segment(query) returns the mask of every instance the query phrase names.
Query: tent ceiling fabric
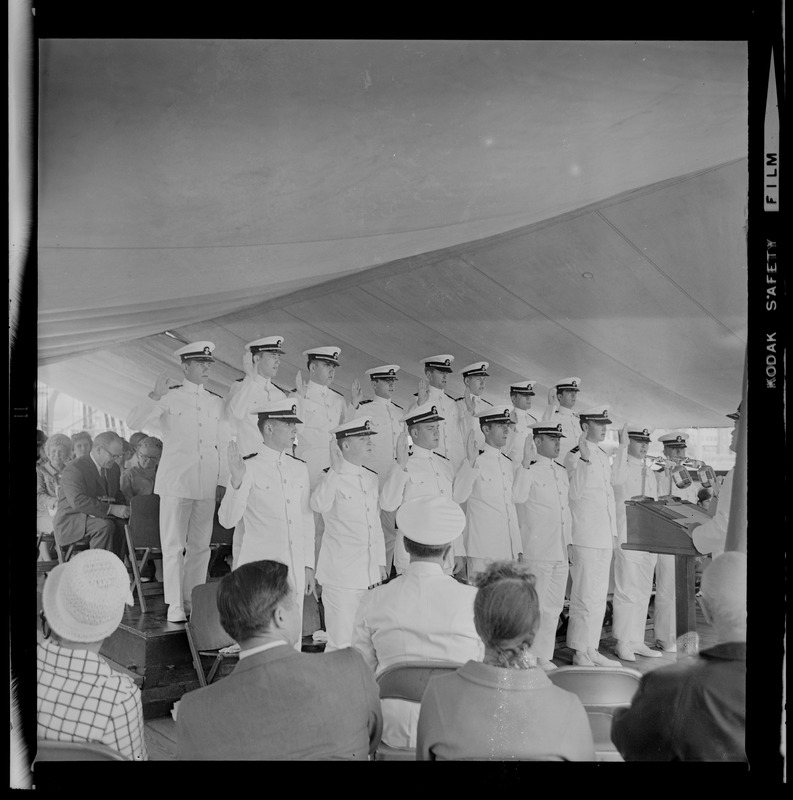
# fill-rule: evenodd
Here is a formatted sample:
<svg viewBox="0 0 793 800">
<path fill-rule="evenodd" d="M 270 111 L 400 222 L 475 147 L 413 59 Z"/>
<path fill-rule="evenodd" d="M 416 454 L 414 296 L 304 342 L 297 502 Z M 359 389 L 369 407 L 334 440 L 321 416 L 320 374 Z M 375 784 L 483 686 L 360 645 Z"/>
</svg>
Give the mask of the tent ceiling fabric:
<svg viewBox="0 0 793 800">
<path fill-rule="evenodd" d="M 39 238 L 39 351 L 42 379 L 123 419 L 164 368 L 178 375 L 169 329 L 182 340 L 209 339 L 217 343 L 212 389 L 222 394 L 240 374 L 241 345 L 262 334 L 283 333 L 288 351 L 276 382 L 291 389 L 305 348 L 326 342 L 343 348 L 339 389 L 379 362 L 402 364 L 397 403 L 406 404 L 415 392 L 419 358 L 437 352 L 455 353 L 458 367 L 482 357 L 492 362 L 486 397 L 502 401 L 508 380 L 536 378 L 540 410 L 548 383 L 569 373 L 582 376 L 581 404 L 607 403 L 621 418 L 658 427 L 722 425 L 739 400 L 746 332 L 745 212 L 746 186 L 746 43 L 150 41 L 48 40 L 41 42 Z M 449 393 L 463 392 L 456 375 Z"/>
</svg>

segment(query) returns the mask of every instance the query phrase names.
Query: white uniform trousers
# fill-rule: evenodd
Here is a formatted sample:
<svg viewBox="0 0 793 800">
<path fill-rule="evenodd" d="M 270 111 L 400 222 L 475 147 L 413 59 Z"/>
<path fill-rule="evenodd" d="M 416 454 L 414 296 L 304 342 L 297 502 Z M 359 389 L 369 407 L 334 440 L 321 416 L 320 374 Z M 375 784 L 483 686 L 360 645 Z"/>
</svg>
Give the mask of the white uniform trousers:
<svg viewBox="0 0 793 800">
<path fill-rule="evenodd" d="M 380 516 L 384 537 L 386 553 L 386 570 L 388 575 L 390 575 L 395 551 L 395 546 L 397 537 L 396 522 L 396 511 L 386 511 L 381 508 Z"/>
<path fill-rule="evenodd" d="M 673 643 L 677 640 L 676 625 L 676 609 L 675 556 L 670 554 L 658 554 L 657 559 L 655 573 L 656 590 L 654 612 L 654 638 L 665 643 Z"/>
<path fill-rule="evenodd" d="M 242 545 L 242 541 L 244 534 L 244 518 L 241 518 L 234 528 L 232 539 L 232 561 L 231 570 L 236 569 L 239 563 L 240 552 Z"/>
<path fill-rule="evenodd" d="M 612 549 L 583 547 L 573 544 L 570 572 L 572 580 L 567 638 L 567 646 L 575 650 L 582 651 L 599 647 L 608 594 L 609 572 L 612 556 Z"/>
<path fill-rule="evenodd" d="M 614 551 L 613 636 L 620 642 L 645 643 L 646 620 L 652 588 L 653 575 L 656 568 L 657 554 L 639 551 L 627 551 L 617 546 Z"/>
<path fill-rule="evenodd" d="M 540 611 L 540 622 L 530 651 L 539 658 L 551 660 L 554 654 L 557 630 L 560 616 L 563 609 L 569 569 L 568 561 L 526 561 L 528 568 L 535 576 L 534 586 L 538 596 Z"/>
<path fill-rule="evenodd" d="M 160 532 L 162 551 L 164 594 L 165 603 L 174 608 L 190 609 L 192 588 L 206 582 L 210 555 L 210 544 L 212 533 L 214 512 L 216 503 L 214 498 L 199 500 L 167 496 L 160 497 Z"/>
<path fill-rule="evenodd" d="M 350 646 L 358 605 L 368 589 L 356 589 L 337 586 L 330 584 L 323 584 L 321 597 L 324 609 L 325 627 L 328 639 L 324 652 L 327 653 Z"/>
</svg>

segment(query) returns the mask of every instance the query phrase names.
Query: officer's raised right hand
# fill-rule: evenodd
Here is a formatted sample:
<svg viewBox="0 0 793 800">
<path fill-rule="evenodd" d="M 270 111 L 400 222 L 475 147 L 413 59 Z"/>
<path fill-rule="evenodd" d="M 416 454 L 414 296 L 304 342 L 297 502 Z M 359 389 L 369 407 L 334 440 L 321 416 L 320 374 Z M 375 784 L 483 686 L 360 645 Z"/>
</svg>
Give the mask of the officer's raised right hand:
<svg viewBox="0 0 793 800">
<path fill-rule="evenodd" d="M 306 397 L 307 388 L 303 381 L 302 374 L 300 370 L 297 371 L 295 382 L 296 387 L 294 392 L 301 397 L 304 398 Z"/>
<path fill-rule="evenodd" d="M 396 443 L 396 461 L 401 468 L 405 469 L 407 465 L 409 456 L 408 453 L 408 446 L 407 433 L 403 431 L 398 435 Z"/>
<path fill-rule="evenodd" d="M 534 442 L 534 438 L 530 430 L 525 440 L 524 447 L 522 466 L 526 468 L 530 466 L 531 462 L 536 460 L 537 452 Z"/>
<path fill-rule="evenodd" d="M 586 437 L 586 432 L 582 431 L 578 441 L 579 455 L 584 459 L 589 459 L 589 449 Z"/>
<path fill-rule="evenodd" d="M 429 383 L 426 378 L 420 378 L 418 384 L 418 397 L 417 399 L 418 405 L 422 405 L 428 401 L 429 397 Z"/>
<path fill-rule="evenodd" d="M 472 467 L 479 453 L 475 435 L 472 429 L 468 434 L 465 444 L 466 450 L 466 457 L 471 465 Z"/>
<path fill-rule="evenodd" d="M 234 489 L 238 489 L 241 485 L 246 470 L 244 462 L 239 452 L 238 446 L 236 442 L 232 440 L 228 446 L 228 460 L 231 484 Z"/>
<path fill-rule="evenodd" d="M 168 377 L 167 373 L 163 373 L 157 377 L 153 391 L 149 395 L 150 398 L 156 401 L 162 398 L 168 391 L 174 383 L 174 381 Z"/>
<path fill-rule="evenodd" d="M 335 437 L 331 437 L 329 445 L 330 461 L 330 466 L 333 471 L 339 473 L 345 459 L 344 458 L 339 448 Z"/>
<path fill-rule="evenodd" d="M 254 378 L 257 373 L 257 368 L 253 361 L 253 354 L 246 348 L 245 352 L 243 355 L 243 367 L 246 377 Z"/>
<path fill-rule="evenodd" d="M 548 404 L 553 406 L 556 402 L 557 398 L 556 397 L 557 393 L 555 387 L 550 387 L 548 394 Z"/>
</svg>

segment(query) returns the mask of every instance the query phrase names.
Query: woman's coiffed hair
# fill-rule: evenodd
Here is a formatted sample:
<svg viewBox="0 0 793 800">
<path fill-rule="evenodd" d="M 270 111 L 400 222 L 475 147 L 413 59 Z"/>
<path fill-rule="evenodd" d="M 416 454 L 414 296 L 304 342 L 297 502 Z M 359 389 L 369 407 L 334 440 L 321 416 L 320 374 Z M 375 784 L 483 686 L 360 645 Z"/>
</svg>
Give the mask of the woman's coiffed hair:
<svg viewBox="0 0 793 800">
<path fill-rule="evenodd" d="M 68 435 L 61 433 L 54 433 L 46 440 L 45 447 L 45 452 L 49 450 L 51 447 L 58 446 L 66 447 L 70 453 L 72 449 L 72 440 Z"/>
<path fill-rule="evenodd" d="M 218 589 L 217 602 L 222 628 L 238 643 L 265 631 L 269 626 L 276 607 L 290 592 L 290 586 L 288 580 L 288 568 L 284 563 L 268 560 L 262 560 L 242 565 L 222 578 Z"/>
<path fill-rule="evenodd" d="M 475 581 L 478 589 L 474 603 L 474 621 L 477 632 L 485 645 L 497 649 L 508 648 L 522 643 L 531 646 L 540 620 L 539 600 L 534 585 L 535 578 L 525 565 L 510 561 L 497 561 L 488 565 Z"/>
<path fill-rule="evenodd" d="M 151 436 L 147 436 L 140 440 L 136 448 L 136 452 L 144 447 L 152 447 L 156 449 L 163 450 L 163 442 L 159 438 Z"/>
</svg>

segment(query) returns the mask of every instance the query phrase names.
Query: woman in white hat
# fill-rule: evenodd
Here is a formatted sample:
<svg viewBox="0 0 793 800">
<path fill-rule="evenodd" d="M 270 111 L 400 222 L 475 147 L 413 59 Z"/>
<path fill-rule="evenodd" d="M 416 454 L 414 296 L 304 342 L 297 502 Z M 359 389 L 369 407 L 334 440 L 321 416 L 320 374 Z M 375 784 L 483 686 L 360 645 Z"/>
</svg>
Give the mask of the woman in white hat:
<svg viewBox="0 0 793 800">
<path fill-rule="evenodd" d="M 115 672 L 99 654 L 103 641 L 115 631 L 121 621 L 125 605 L 133 602 L 126 568 L 116 555 L 103 549 L 92 549 L 80 553 L 51 571 L 44 585 L 42 598 L 45 627 L 50 631 L 37 648 L 37 738 L 58 741 L 97 742 L 113 748 L 129 759 L 146 760 L 147 756 L 143 735 L 143 722 L 140 690 L 129 677 Z"/>
</svg>

